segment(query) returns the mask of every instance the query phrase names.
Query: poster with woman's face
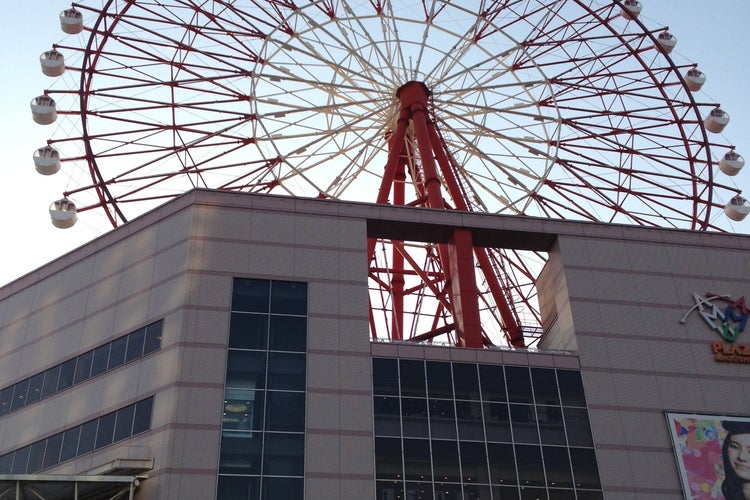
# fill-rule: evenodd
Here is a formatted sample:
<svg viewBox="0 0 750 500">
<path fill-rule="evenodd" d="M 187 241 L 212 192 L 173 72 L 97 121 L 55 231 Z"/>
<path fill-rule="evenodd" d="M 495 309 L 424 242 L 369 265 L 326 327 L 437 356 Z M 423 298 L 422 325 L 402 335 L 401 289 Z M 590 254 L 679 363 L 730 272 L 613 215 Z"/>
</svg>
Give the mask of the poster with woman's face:
<svg viewBox="0 0 750 500">
<path fill-rule="evenodd" d="M 723 416 L 673 413 L 667 413 L 668 422 L 677 460 L 683 488 L 686 498 L 690 500 L 709 500 L 714 499 L 737 500 L 750 500 L 750 417 Z"/>
</svg>

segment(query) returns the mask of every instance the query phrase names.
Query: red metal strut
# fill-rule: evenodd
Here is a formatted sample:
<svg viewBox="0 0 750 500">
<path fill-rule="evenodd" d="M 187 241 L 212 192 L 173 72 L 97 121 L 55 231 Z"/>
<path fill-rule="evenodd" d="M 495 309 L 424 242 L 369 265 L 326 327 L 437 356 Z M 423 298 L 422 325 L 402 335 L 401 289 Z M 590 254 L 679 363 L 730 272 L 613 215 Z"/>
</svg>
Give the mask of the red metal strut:
<svg viewBox="0 0 750 500">
<path fill-rule="evenodd" d="M 451 166 L 446 147 L 429 115 L 429 100 L 430 92 L 423 82 L 411 81 L 399 88 L 395 94 L 399 99 L 400 111 L 396 126 L 389 140 L 389 154 L 376 203 L 386 204 L 393 188 L 393 204 L 406 205 L 404 186 L 408 160 L 418 156 L 421 164 L 420 179 L 417 183 L 420 199 L 417 205 L 438 209 L 448 209 L 441 190 L 444 182 L 456 210 L 470 211 Z M 438 245 L 438 260 L 442 269 L 450 299 L 446 305 L 453 318 L 457 345 L 478 348 L 490 343 L 488 337 L 482 333 L 479 306 L 479 293 L 476 281 L 475 259 L 484 276 L 499 312 L 509 343 L 514 346 L 524 346 L 524 341 L 521 327 L 508 301 L 485 249 L 473 247 L 470 230 L 456 228 L 449 243 Z M 403 340 L 404 259 L 403 244 L 393 243 L 391 290 L 393 302 L 391 339 Z M 419 337 L 427 339 L 445 332 L 444 326 Z M 368 255 L 374 256 L 375 240 L 371 239 L 368 243 Z"/>
</svg>

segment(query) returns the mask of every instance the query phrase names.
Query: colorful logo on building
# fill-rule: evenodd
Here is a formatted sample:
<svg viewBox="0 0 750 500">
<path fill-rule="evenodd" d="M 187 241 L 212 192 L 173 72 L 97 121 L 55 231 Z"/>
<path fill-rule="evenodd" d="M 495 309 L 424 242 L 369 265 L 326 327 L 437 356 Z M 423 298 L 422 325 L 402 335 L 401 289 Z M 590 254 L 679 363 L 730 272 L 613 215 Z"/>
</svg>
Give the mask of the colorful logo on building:
<svg viewBox="0 0 750 500">
<path fill-rule="evenodd" d="M 688 317 L 693 311 L 697 311 L 700 316 L 710 329 L 716 332 L 725 342 L 712 342 L 712 350 L 716 361 L 729 362 L 750 363 L 750 345 L 736 343 L 739 334 L 743 332 L 747 324 L 749 315 L 748 310 L 744 296 L 738 299 L 734 299 L 727 295 L 708 293 L 704 296 L 694 293 L 693 298 L 696 304 L 689 309 L 681 319 L 680 323 L 686 323 Z"/>
</svg>

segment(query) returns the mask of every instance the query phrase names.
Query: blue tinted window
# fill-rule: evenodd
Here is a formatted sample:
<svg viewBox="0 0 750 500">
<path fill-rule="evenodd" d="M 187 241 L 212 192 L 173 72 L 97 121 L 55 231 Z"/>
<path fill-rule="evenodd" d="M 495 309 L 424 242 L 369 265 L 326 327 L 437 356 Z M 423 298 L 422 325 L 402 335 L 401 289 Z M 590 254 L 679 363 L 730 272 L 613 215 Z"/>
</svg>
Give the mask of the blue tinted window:
<svg viewBox="0 0 750 500">
<path fill-rule="evenodd" d="M 271 284 L 271 302 L 270 313 L 275 314 L 302 315 L 307 315 L 307 283 L 273 281 Z"/>
<path fill-rule="evenodd" d="M 270 288 L 270 282 L 266 280 L 242 279 L 235 279 L 233 284 L 232 311 L 255 312 L 269 312 Z"/>
</svg>

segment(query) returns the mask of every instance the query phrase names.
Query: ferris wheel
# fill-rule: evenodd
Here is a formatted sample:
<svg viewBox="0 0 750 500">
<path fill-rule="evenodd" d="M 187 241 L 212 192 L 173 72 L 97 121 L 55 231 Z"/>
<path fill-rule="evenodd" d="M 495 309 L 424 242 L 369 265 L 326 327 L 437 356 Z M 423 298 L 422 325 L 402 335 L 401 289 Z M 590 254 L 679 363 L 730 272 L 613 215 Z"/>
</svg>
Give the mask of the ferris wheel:
<svg viewBox="0 0 750 500">
<path fill-rule="evenodd" d="M 669 56 L 677 41 L 666 29 L 648 27 L 639 17 L 642 2 L 631 0 L 512 0 L 391 2 L 387 0 L 269 0 L 258 2 L 227 0 L 94 0 L 74 5 L 59 15 L 63 31 L 71 35 L 41 56 L 42 70 L 55 79 L 50 88 L 30 103 L 35 122 L 59 124 L 55 133 L 33 156 L 37 170 L 46 175 L 62 170 L 72 180 L 50 210 L 54 225 L 70 228 L 85 211 L 99 211 L 114 227 L 194 187 L 383 203 L 415 207 L 703 230 L 722 230 L 724 216 L 740 221 L 750 210 L 750 205 L 728 179 L 743 167 L 745 160 L 719 137 L 730 115 L 697 95 L 706 77 L 695 65 L 679 65 Z M 371 336 L 393 340 L 465 342 L 446 283 L 451 279 L 445 247 L 426 243 L 370 241 Z M 477 248 L 472 248 L 481 332 L 469 344 L 533 344 L 542 336 L 534 282 L 545 256 L 531 252 Z"/>
</svg>

